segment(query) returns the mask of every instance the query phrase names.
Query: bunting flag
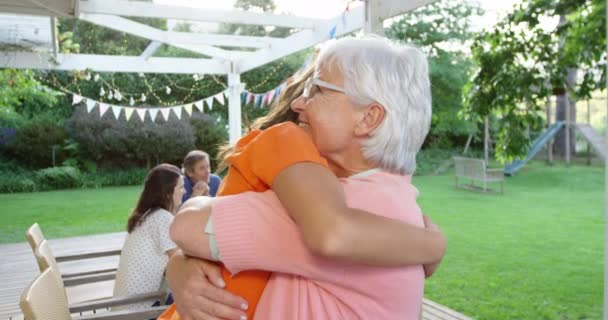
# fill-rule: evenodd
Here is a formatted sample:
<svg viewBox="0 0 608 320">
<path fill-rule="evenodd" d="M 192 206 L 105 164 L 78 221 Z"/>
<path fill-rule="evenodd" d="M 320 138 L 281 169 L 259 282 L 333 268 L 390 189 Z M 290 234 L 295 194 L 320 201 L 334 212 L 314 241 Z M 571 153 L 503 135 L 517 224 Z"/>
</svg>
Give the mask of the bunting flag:
<svg viewBox="0 0 608 320">
<path fill-rule="evenodd" d="M 146 121 L 145 120 L 145 116 L 147 111 L 147 109 L 141 108 L 133 108 L 135 109 L 137 114 L 142 122 Z"/>
<path fill-rule="evenodd" d="M 334 39 L 336 35 L 337 29 L 337 25 L 335 25 L 330 29 L 329 34 L 329 39 Z"/>
<path fill-rule="evenodd" d="M 132 116 L 132 115 L 135 110 L 135 108 L 127 107 L 128 108 L 124 108 L 125 112 L 126 120 L 129 121 Z"/>
<path fill-rule="evenodd" d="M 169 108 L 160 108 L 161 115 L 162 115 L 165 121 L 168 121 L 171 109 Z"/>
<path fill-rule="evenodd" d="M 267 96 L 268 101 L 268 105 L 270 105 L 274 99 L 276 95 L 276 89 L 274 89 L 269 92 L 268 93 L 268 98 Z"/>
<path fill-rule="evenodd" d="M 209 110 L 212 110 L 213 108 L 213 101 L 214 101 L 213 97 L 208 97 L 210 98 L 205 99 L 205 101 L 207 104 L 209 108 Z"/>
<path fill-rule="evenodd" d="M 262 95 L 258 94 L 256 94 L 255 97 L 254 108 L 259 107 L 261 107 L 260 103 L 262 100 Z"/>
<path fill-rule="evenodd" d="M 92 100 L 87 100 L 86 103 L 86 107 L 87 113 L 90 113 L 95 106 L 96 104 L 96 102 Z"/>
<path fill-rule="evenodd" d="M 202 99 L 201 101 L 198 101 L 194 103 L 194 105 L 200 112 L 204 112 L 203 103 Z"/>
<path fill-rule="evenodd" d="M 193 105 L 191 104 L 186 104 L 188 105 L 184 105 L 184 109 L 189 116 L 191 116 L 193 111 Z"/>
<path fill-rule="evenodd" d="M 103 117 L 107 110 L 108 110 L 109 106 L 107 104 L 101 103 L 99 105 L 100 114 L 100 118 Z"/>
<path fill-rule="evenodd" d="M 73 94 L 72 106 L 73 105 L 75 105 L 81 102 L 84 98 L 82 96 L 75 94 Z"/>
<path fill-rule="evenodd" d="M 221 104 L 219 105 L 225 105 L 225 101 L 224 96 L 225 91 L 219 93 L 214 96 L 216 100 Z"/>
<path fill-rule="evenodd" d="M 182 114 L 183 106 L 177 106 L 172 108 L 173 112 L 174 112 L 178 119 L 180 119 L 182 118 Z"/>
<path fill-rule="evenodd" d="M 111 108 L 116 120 L 118 120 L 119 119 L 122 108 L 121 108 L 117 106 L 111 106 Z"/>
<path fill-rule="evenodd" d="M 153 122 L 154 122 L 157 116 L 159 109 L 160 108 L 151 108 L 150 110 L 149 108 L 149 113 Z"/>
</svg>

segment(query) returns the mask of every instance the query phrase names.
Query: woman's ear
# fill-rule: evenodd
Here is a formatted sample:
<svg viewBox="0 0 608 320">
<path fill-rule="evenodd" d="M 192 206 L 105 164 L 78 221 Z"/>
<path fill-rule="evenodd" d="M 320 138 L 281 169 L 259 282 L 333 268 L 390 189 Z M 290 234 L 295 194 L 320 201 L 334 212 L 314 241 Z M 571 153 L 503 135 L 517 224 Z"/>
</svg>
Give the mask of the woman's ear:
<svg viewBox="0 0 608 320">
<path fill-rule="evenodd" d="M 384 107 L 377 103 L 374 103 L 367 106 L 363 111 L 363 116 L 358 122 L 354 133 L 358 136 L 367 136 L 377 128 L 383 121 L 385 112 Z"/>
</svg>

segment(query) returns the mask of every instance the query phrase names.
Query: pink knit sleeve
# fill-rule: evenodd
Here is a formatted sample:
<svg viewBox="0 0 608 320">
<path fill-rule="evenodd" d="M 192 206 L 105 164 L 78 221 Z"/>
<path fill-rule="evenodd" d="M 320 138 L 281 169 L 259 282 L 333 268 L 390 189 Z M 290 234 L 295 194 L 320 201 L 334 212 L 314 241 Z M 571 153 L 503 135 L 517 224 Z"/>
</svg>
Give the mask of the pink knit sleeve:
<svg viewBox="0 0 608 320">
<path fill-rule="evenodd" d="M 222 261 L 230 272 L 234 274 L 246 270 L 264 270 L 298 275 L 315 280 L 338 280 L 338 277 L 343 277 L 343 268 L 336 263 L 314 255 L 307 248 L 298 227 L 281 204 L 274 192 L 269 191 L 261 193 L 250 192 L 237 195 L 218 198 L 213 204 L 212 215 L 214 231 Z"/>
</svg>

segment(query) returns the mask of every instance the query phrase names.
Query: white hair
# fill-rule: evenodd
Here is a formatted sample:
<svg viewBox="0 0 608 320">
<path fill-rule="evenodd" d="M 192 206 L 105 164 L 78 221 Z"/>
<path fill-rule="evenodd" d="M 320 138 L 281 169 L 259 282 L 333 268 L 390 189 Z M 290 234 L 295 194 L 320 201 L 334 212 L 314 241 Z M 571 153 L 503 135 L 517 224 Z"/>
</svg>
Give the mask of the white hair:
<svg viewBox="0 0 608 320">
<path fill-rule="evenodd" d="M 363 143 L 362 150 L 364 158 L 385 170 L 401 174 L 413 174 L 416 167 L 416 154 L 420 149 L 430 128 L 431 114 L 431 96 L 429 74 L 427 59 L 421 50 L 411 46 L 398 44 L 383 38 L 366 36 L 362 38 L 344 38 L 330 42 L 320 51 L 317 66 L 329 70 L 334 65 L 343 76 L 346 94 L 354 104 L 364 106 L 377 103 L 384 107 L 385 115 L 381 123 Z"/>
</svg>

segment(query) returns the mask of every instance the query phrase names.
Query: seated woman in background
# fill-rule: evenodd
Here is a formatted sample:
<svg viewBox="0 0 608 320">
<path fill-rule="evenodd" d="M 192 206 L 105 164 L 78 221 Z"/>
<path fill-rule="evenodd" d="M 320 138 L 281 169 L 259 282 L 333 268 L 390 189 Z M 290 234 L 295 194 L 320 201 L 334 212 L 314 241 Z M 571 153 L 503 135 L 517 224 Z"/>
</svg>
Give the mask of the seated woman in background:
<svg viewBox="0 0 608 320">
<path fill-rule="evenodd" d="M 124 296 L 157 291 L 163 287 L 164 273 L 170 256 L 177 250 L 176 245 L 170 238 L 170 226 L 181 203 L 184 192 L 182 175 L 178 167 L 168 164 L 160 164 L 152 169 L 146 177 L 143 190 L 135 208 L 128 219 L 127 226 L 128 235 L 123 246 L 113 292 L 114 296 Z M 144 302 L 126 306 L 125 308 L 136 309 L 150 307 L 151 303 Z"/>
</svg>

